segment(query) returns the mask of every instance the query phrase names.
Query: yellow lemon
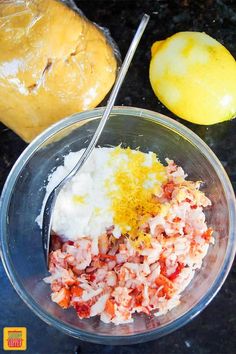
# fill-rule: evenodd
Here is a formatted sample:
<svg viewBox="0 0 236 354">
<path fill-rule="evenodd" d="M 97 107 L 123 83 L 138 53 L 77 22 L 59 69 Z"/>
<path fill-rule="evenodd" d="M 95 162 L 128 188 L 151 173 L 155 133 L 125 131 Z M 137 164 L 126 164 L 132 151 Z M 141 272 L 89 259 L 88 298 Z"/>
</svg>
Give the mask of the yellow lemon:
<svg viewBox="0 0 236 354">
<path fill-rule="evenodd" d="M 151 49 L 152 55 L 150 66 L 150 81 L 153 89 L 156 95 L 159 99 L 167 108 L 178 116 L 191 122 L 205 125 L 218 123 L 236 117 L 236 64 L 235 60 L 228 50 L 217 41 L 205 33 L 195 32 L 179 32 L 170 37 L 165 40 L 154 43 Z"/>
</svg>

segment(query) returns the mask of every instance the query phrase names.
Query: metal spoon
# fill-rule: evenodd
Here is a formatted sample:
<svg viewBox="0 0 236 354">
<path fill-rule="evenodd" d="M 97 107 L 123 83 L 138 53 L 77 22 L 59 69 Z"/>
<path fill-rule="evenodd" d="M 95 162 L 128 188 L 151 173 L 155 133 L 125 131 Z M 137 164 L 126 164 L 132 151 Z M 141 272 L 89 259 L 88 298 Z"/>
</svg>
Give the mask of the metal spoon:
<svg viewBox="0 0 236 354">
<path fill-rule="evenodd" d="M 86 161 L 95 147 L 98 140 L 109 117 L 111 111 L 114 105 L 117 95 L 125 77 L 129 67 L 132 59 L 140 40 L 149 20 L 149 16 L 145 13 L 136 32 L 117 77 L 116 81 L 114 85 L 107 105 L 105 109 L 99 124 L 88 146 L 75 166 L 71 171 L 53 190 L 49 195 L 45 205 L 43 213 L 42 231 L 43 251 L 44 249 L 45 260 L 48 267 L 49 255 L 50 243 L 52 220 L 53 209 L 55 205 L 56 199 L 59 193 L 62 188 L 80 169 Z"/>
</svg>

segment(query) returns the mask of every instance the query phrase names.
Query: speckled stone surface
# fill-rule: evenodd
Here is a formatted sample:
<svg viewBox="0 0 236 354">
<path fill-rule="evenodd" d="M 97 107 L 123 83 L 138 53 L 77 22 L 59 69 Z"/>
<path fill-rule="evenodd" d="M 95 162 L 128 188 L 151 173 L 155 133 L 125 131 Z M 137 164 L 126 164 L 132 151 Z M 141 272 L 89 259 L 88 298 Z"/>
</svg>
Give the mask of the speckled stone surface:
<svg viewBox="0 0 236 354">
<path fill-rule="evenodd" d="M 178 31 L 192 30 L 203 31 L 213 36 L 227 47 L 236 58 L 236 0 L 177 1 L 157 0 L 106 0 L 82 0 L 77 2 L 88 18 L 102 26 L 109 28 L 113 37 L 117 43 L 123 56 L 124 56 L 141 15 L 145 12 L 151 15 L 151 20 L 132 63 L 129 73 L 117 101 L 117 105 L 124 105 L 142 107 L 163 113 L 178 119 L 161 105 L 154 95 L 149 84 L 148 71 L 150 56 L 150 46 L 155 40 L 162 39 Z M 0 264 L 0 326 L 26 326 L 28 330 L 28 346 L 27 353 L 36 354 L 69 354 L 77 352 L 83 354 L 107 353 L 121 354 L 236 354 L 236 274 L 235 263 L 224 285 L 216 297 L 206 309 L 188 325 L 165 337 L 155 341 L 137 345 L 116 347 L 99 345 L 82 342 L 61 333 L 43 322 L 31 312 L 15 292 Z M 179 120 L 195 132 L 209 145 L 221 161 L 230 177 L 232 184 L 236 189 L 236 120 L 213 126 L 197 126 Z M 24 142 L 6 127 L 0 124 L 0 190 L 10 170 L 17 158 L 26 146 Z M 2 346 L 2 336 L 0 333 L 0 353 L 4 353 Z"/>
</svg>

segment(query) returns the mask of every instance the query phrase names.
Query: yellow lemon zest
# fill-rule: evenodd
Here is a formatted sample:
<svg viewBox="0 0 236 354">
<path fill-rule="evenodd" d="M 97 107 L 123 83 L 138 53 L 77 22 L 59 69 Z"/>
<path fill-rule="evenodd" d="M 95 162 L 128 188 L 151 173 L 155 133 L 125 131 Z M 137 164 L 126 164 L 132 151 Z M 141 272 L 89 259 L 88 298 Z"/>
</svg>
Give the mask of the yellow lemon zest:
<svg viewBox="0 0 236 354">
<path fill-rule="evenodd" d="M 135 248 L 138 249 L 142 247 L 150 247 L 151 245 L 151 238 L 152 238 L 151 234 L 142 232 L 138 232 L 136 238 L 134 239 L 131 238 L 130 241 L 131 245 Z"/>
<path fill-rule="evenodd" d="M 95 215 L 99 215 L 101 211 L 101 208 L 97 207 L 95 207 L 94 210 Z"/>
<path fill-rule="evenodd" d="M 73 198 L 73 202 L 78 203 L 84 203 L 85 199 L 85 196 L 78 195 L 74 195 Z"/>
<path fill-rule="evenodd" d="M 135 246 L 142 244 L 146 245 L 150 244 L 150 235 L 141 230 L 150 217 L 156 216 L 161 208 L 154 195 L 157 189 L 157 185 L 161 186 L 167 179 L 165 167 L 158 161 L 156 154 L 152 153 L 149 157 L 150 160 L 147 163 L 147 155 L 139 151 L 130 150 L 130 148 L 124 149 L 117 147 L 112 151 L 110 163 L 116 165 L 116 171 L 112 179 L 105 182 L 108 194 L 112 201 L 111 206 L 113 216 L 114 224 L 119 226 L 122 234 L 127 234 L 128 228 L 128 236 Z M 147 184 L 151 175 L 154 183 Z M 123 158 L 117 159 L 115 157 L 121 157 L 121 153 Z"/>
<path fill-rule="evenodd" d="M 164 203 L 166 204 L 161 204 L 159 214 L 163 217 L 164 217 L 168 214 L 170 207 L 170 203 Z"/>
</svg>

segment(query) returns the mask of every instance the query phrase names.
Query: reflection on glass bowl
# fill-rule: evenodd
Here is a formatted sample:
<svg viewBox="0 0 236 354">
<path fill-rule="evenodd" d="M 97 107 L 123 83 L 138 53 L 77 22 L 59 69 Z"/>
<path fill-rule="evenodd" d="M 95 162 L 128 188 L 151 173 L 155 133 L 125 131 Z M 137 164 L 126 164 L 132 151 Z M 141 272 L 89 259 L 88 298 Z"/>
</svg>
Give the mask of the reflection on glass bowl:
<svg viewBox="0 0 236 354">
<path fill-rule="evenodd" d="M 104 344 L 131 344 L 155 339 L 173 331 L 185 324 L 203 310 L 220 289 L 230 269 L 234 257 L 236 244 L 236 213 L 234 192 L 227 176 L 219 161 L 205 143 L 191 131 L 179 123 L 161 114 L 138 108 L 126 107 L 115 107 L 100 139 L 98 145 L 103 146 L 115 146 L 121 143 L 123 147 L 138 148 L 144 152 L 152 151 L 158 154 L 161 161 L 167 156 L 184 168 L 190 179 L 204 181 L 203 190 L 213 203 L 212 207 L 207 214 L 207 222 L 215 231 L 215 245 L 210 247 L 201 270 L 196 273 L 194 278 L 181 297 L 181 304 L 166 315 L 158 317 L 136 316 L 134 323 L 117 326 L 103 323 L 96 317 L 90 319 L 80 320 L 73 309 L 63 310 L 50 300 L 50 287 L 41 280 L 47 275 L 44 259 L 40 230 L 35 220 L 40 211 L 45 192 L 45 185 L 48 176 L 56 167 L 63 163 L 63 156 L 72 151 L 77 151 L 86 146 L 94 131 L 103 112 L 103 107 L 68 117 L 51 127 L 34 140 L 19 158 L 8 177 L 1 198 L 1 209 L 0 230 L 2 259 L 7 273 L 15 289 L 28 306 L 43 320 L 70 335 L 88 341 Z"/>
</svg>

